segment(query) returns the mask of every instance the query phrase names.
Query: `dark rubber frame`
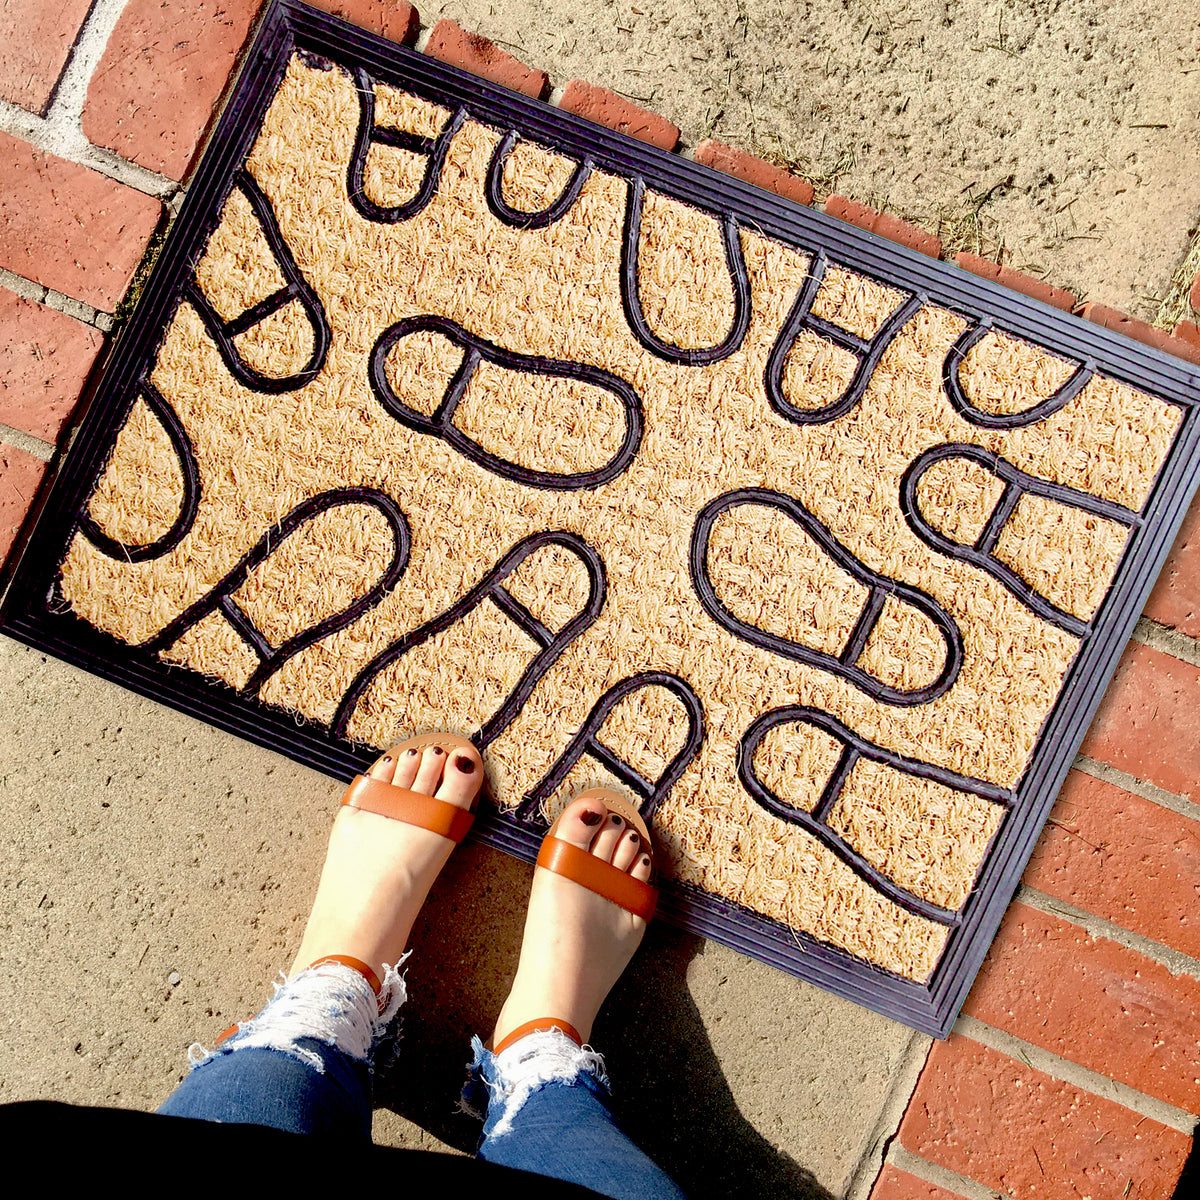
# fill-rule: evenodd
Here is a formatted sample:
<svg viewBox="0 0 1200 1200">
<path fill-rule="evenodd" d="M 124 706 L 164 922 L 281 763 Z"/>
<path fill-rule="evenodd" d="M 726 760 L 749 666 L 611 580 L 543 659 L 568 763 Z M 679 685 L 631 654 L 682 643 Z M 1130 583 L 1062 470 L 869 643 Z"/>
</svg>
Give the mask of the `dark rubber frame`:
<svg viewBox="0 0 1200 1200">
<path fill-rule="evenodd" d="M 49 492 L 0 614 L 0 629 L 19 640 L 331 775 L 349 780 L 370 762 L 374 754 L 333 737 L 329 732 L 117 641 L 47 602 L 62 554 L 163 335 L 166 318 L 184 294 L 198 248 L 202 247 L 250 146 L 289 56 L 296 50 L 332 60 L 489 123 L 598 169 L 635 179 L 728 221 L 815 254 L 962 314 L 972 331 L 986 322 L 1177 405 L 1185 415 L 1170 453 L 1130 539 L 1117 575 L 1048 718 L 973 892 L 928 983 L 917 983 L 689 885 L 667 883 L 658 910 L 664 918 L 930 1034 L 946 1037 L 1017 886 L 1046 817 L 1174 538 L 1200 477 L 1195 460 L 1200 433 L 1200 369 L 813 210 L 492 84 L 290 0 L 273 0 L 135 312 L 120 335 L 63 470 Z M 484 806 L 474 830 L 487 844 L 533 862 L 544 828 Z"/>
</svg>

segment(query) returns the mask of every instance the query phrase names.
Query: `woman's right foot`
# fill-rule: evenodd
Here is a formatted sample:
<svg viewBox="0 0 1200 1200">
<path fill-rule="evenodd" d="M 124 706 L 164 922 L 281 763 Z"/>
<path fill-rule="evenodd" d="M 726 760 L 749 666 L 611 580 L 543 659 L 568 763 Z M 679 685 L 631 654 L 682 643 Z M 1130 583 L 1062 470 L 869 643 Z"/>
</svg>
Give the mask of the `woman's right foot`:
<svg viewBox="0 0 1200 1200">
<path fill-rule="evenodd" d="M 497 1021 L 491 1043 L 494 1047 L 525 1023 L 550 1018 L 571 1025 L 586 1044 L 601 1004 L 629 962 L 644 934 L 646 921 L 567 877 L 540 867 L 535 870 L 517 974 Z M 569 804 L 556 824 L 553 835 L 642 882 L 648 882 L 652 872 L 651 847 L 619 814 L 610 811 L 602 799 L 588 795 Z"/>
</svg>

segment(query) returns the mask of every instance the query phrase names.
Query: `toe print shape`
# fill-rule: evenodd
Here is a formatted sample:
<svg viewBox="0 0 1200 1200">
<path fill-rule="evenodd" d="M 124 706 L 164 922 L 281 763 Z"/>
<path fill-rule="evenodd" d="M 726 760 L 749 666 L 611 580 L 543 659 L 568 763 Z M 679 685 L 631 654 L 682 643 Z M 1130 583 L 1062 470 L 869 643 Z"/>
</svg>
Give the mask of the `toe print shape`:
<svg viewBox="0 0 1200 1200">
<path fill-rule="evenodd" d="M 538 489 L 575 490 L 599 487 L 620 475 L 636 457 L 643 433 L 643 403 L 633 388 L 619 377 L 596 367 L 505 350 L 472 334 L 452 320 L 434 315 L 402 319 L 383 332 L 372 351 L 369 369 L 371 387 L 380 404 L 407 428 L 441 437 L 471 461 L 504 478 Z"/>
<path fill-rule="evenodd" d="M 461 108 L 452 113 L 400 90 L 376 85 L 367 72 L 358 67 L 354 73 L 359 95 L 360 118 L 347 174 L 348 197 L 359 214 L 372 221 L 388 224 L 410 219 L 422 211 L 435 194 L 451 141 L 466 119 L 466 110 Z"/>
<path fill-rule="evenodd" d="M 1125 507 L 1027 473 L 995 453 L 973 445 L 951 443 L 931 448 L 913 461 L 901 481 L 901 509 L 916 536 L 938 552 L 969 563 L 988 573 L 1044 620 L 1078 637 L 1084 636 L 1115 575 L 1131 531 L 1142 522 L 1138 514 Z"/>
<path fill-rule="evenodd" d="M 830 714 L 805 706 L 788 706 L 765 713 L 748 728 L 738 747 L 738 775 L 743 786 L 756 802 L 777 818 L 804 828 L 875 889 L 909 911 L 944 925 L 957 925 L 987 847 L 1014 796 L 1012 792 L 948 770 L 905 757 L 866 741 Z"/>
<path fill-rule="evenodd" d="M 320 299 L 298 267 L 276 221 L 270 202 L 251 174 L 244 167 L 235 173 L 235 186 L 222 213 L 222 219 L 185 294 L 202 319 L 230 372 L 243 386 L 273 394 L 297 389 L 312 380 L 325 364 L 331 333 Z"/>
<path fill-rule="evenodd" d="M 390 644 L 359 671 L 340 702 L 331 727 L 335 736 L 387 741 L 397 724 L 412 723 L 413 709 L 423 701 L 422 684 L 441 707 L 465 684 L 471 694 L 461 696 L 460 720 L 476 718 L 479 728 L 471 740 L 482 750 L 511 723 L 539 681 L 572 642 L 597 619 L 605 598 L 605 572 L 598 554 L 577 534 L 551 531 L 524 537 L 471 589 L 444 612 Z M 485 644 L 497 677 L 485 679 L 479 660 Z M 397 697 L 409 710 L 376 706 L 376 691 L 382 698 Z M 410 674 L 393 678 L 397 671 Z"/>
<path fill-rule="evenodd" d="M 646 671 L 613 685 L 598 699 L 579 730 L 541 781 L 525 796 L 515 812 L 518 819 L 528 822 L 536 821 L 545 802 L 567 781 L 568 775 L 585 754 L 592 758 L 640 799 L 639 810 L 648 822 L 699 750 L 704 736 L 704 709 L 696 693 L 685 680 L 668 672 Z M 654 729 L 639 729 L 639 693 L 648 690 L 669 693 L 671 716 L 663 721 L 661 697 L 651 699 L 651 711 L 658 709 Z M 678 724 L 678 735 L 672 736 L 667 727 Z M 658 770 L 654 779 L 644 773 L 645 769 Z"/>
<path fill-rule="evenodd" d="M 485 194 L 490 211 L 505 224 L 521 229 L 542 229 L 562 218 L 574 204 L 592 170 L 592 163 L 587 158 L 573 165 L 570 160 L 530 143 L 521 141 L 518 131 L 511 129 L 498 144 L 490 160 L 485 187 Z"/>
<path fill-rule="evenodd" d="M 966 329 L 948 352 L 943 365 L 943 385 L 947 396 L 959 415 L 979 427 L 989 429 L 1012 429 L 1034 424 L 1056 413 L 1082 392 L 1095 373 L 1094 363 L 1084 362 L 1075 366 L 1031 344 L 995 329 L 989 317 Z"/>
<path fill-rule="evenodd" d="M 751 292 L 736 221 L 730 213 L 718 218 L 653 192 L 648 198 L 643 180 L 635 177 L 629 184 L 620 273 L 623 307 L 632 332 L 646 349 L 667 361 L 695 366 L 721 361 L 739 349 L 750 326 Z M 682 346 L 656 333 L 646 314 L 652 303 L 656 314 L 653 324 L 684 337 L 703 329 L 708 345 Z M 725 290 L 724 275 L 715 276 L 708 245 L 719 227 L 730 291 Z M 730 296 L 732 312 L 724 324 L 726 332 L 717 341 L 721 312 Z"/>
<path fill-rule="evenodd" d="M 874 308 L 882 303 L 889 314 L 876 321 L 852 295 L 846 295 L 845 272 L 830 267 L 823 250 L 814 256 L 811 270 L 773 346 L 764 374 L 764 385 L 770 405 L 780 415 L 798 424 L 827 423 L 846 415 L 859 403 L 884 352 L 922 305 L 923 297 L 903 295 L 865 280 L 863 291 L 879 293 L 870 297 Z"/>
<path fill-rule="evenodd" d="M 203 668 L 204 646 L 197 644 L 197 634 L 220 645 L 217 658 L 229 657 L 230 643 L 241 643 L 232 668 L 242 676 L 235 681 L 242 694 L 253 695 L 292 655 L 359 618 L 394 588 L 407 566 L 410 543 L 408 524 L 394 500 L 382 491 L 362 486 L 324 492 L 299 504 L 268 531 L 216 585 L 144 645 L 147 650 Z M 356 546 L 342 569 L 330 570 L 332 549 L 357 533 L 383 532 L 387 545 Z M 226 636 L 231 627 L 237 639 Z"/>
<path fill-rule="evenodd" d="M 80 531 L 104 554 L 133 563 L 154 559 L 171 551 L 190 531 L 200 503 L 201 489 L 199 471 L 189 435 L 174 410 L 148 379 L 140 385 L 138 395 L 117 438 L 108 464 L 79 520 Z"/>
<path fill-rule="evenodd" d="M 835 673 L 879 701 L 905 706 L 926 703 L 944 694 L 953 684 L 962 666 L 963 646 L 960 630 L 945 609 L 922 591 L 871 570 L 834 538 L 827 528 L 792 497 L 767 489 L 754 488 L 725 493 L 702 508 L 693 530 L 690 565 L 693 585 L 704 608 L 727 631 L 766 650 Z"/>
</svg>

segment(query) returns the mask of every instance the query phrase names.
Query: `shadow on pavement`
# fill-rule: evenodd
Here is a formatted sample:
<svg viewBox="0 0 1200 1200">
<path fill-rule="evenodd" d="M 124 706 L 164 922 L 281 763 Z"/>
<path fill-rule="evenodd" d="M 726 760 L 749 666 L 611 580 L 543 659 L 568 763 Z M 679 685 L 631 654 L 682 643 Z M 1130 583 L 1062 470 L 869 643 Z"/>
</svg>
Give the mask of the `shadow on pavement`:
<svg viewBox="0 0 1200 1200">
<path fill-rule="evenodd" d="M 614 990 L 597 1025 L 594 1040 L 603 1053 L 616 1091 L 616 1111 L 624 1129 L 695 1199 L 743 1194 L 833 1200 L 810 1172 L 771 1145 L 739 1112 L 686 983 L 687 965 L 701 949 L 702 940 L 661 923 L 652 926 L 631 967 Z M 473 1032 L 486 1036 L 515 969 L 531 872 L 529 866 L 479 846 L 466 846 L 453 858 L 437 884 L 415 933 L 408 975 L 409 995 L 399 1057 L 377 1080 L 375 1100 L 462 1152 L 473 1152 L 479 1135 L 478 1122 L 456 1110 Z"/>
</svg>

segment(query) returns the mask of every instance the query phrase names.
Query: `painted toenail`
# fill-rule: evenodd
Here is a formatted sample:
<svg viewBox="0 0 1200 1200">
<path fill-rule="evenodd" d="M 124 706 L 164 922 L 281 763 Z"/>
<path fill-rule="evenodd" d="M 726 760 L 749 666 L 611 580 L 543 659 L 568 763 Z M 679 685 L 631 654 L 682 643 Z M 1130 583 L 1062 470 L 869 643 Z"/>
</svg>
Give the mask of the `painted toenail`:
<svg viewBox="0 0 1200 1200">
<path fill-rule="evenodd" d="M 621 823 L 622 819 L 619 815 L 615 814 L 611 814 L 611 820 L 614 825 Z"/>
<path fill-rule="evenodd" d="M 390 755 L 385 755 L 382 761 L 385 763 L 389 763 L 393 761 Z"/>
<path fill-rule="evenodd" d="M 439 756 L 443 754 L 443 750 L 439 747 L 435 746 L 432 749 L 433 754 Z"/>
<path fill-rule="evenodd" d="M 459 771 L 465 774 L 470 774 L 474 772 L 475 768 L 475 762 L 466 756 L 460 755 L 455 759 L 455 764 Z"/>
<path fill-rule="evenodd" d="M 629 840 L 633 843 L 637 843 L 639 840 L 638 835 L 634 832 L 630 830 L 629 835 Z"/>
<path fill-rule="evenodd" d="M 647 856 L 643 856 L 642 861 L 642 866 L 649 867 L 651 864 L 650 858 Z"/>
<path fill-rule="evenodd" d="M 594 826 L 602 820 L 601 814 L 591 811 L 587 811 L 581 814 L 581 819 L 586 826 Z"/>
<path fill-rule="evenodd" d="M 417 752 L 418 753 L 416 749 L 410 748 L 407 752 L 407 756 L 410 757 L 416 756 Z"/>
</svg>

